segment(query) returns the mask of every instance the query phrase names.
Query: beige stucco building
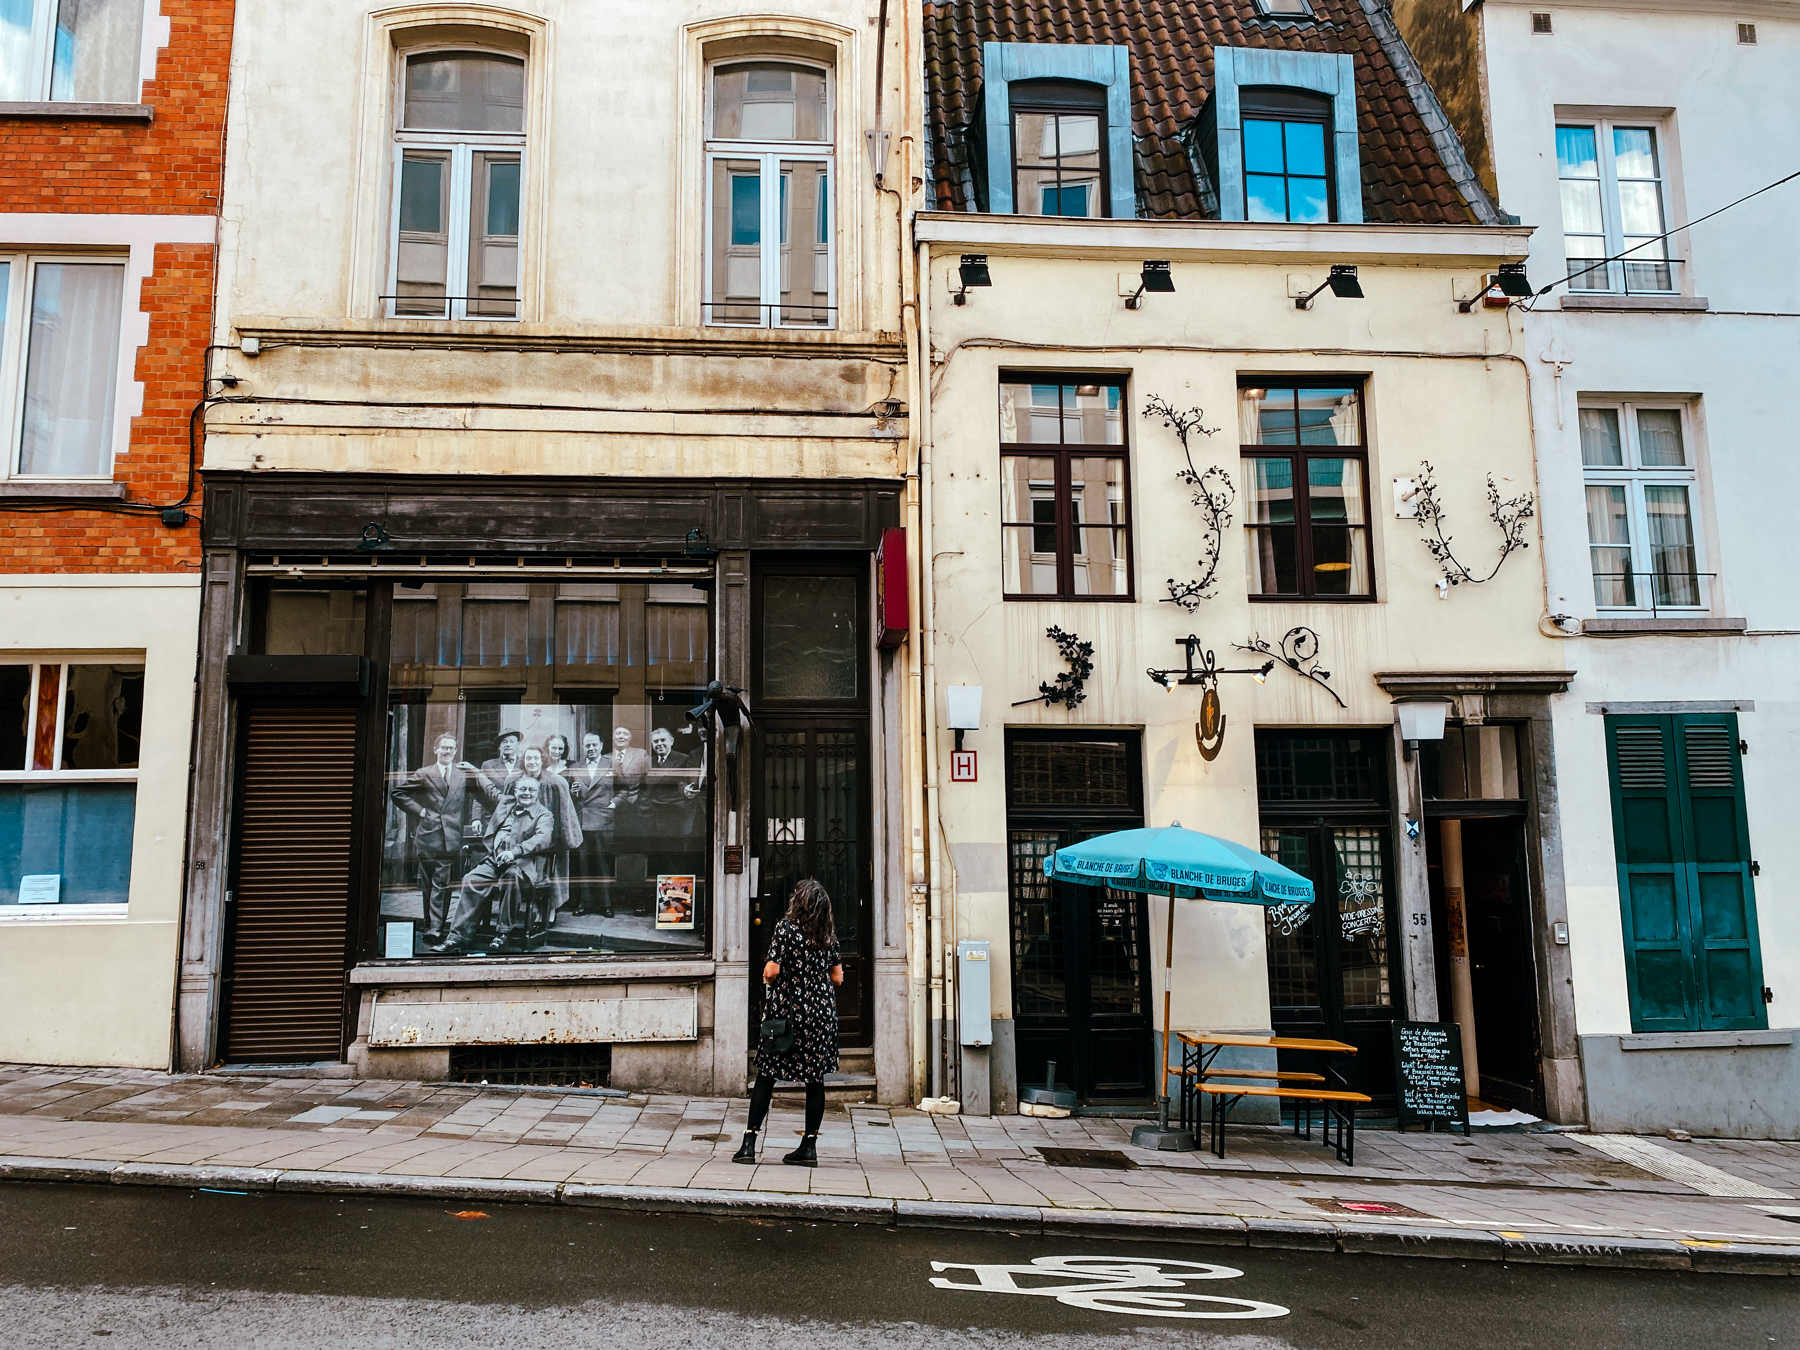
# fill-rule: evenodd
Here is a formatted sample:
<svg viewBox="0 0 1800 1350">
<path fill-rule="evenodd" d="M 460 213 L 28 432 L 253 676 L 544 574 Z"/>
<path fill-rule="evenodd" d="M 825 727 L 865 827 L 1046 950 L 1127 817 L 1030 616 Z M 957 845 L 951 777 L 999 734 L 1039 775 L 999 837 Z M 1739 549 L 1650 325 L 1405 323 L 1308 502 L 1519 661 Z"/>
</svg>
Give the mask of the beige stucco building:
<svg viewBox="0 0 1800 1350">
<path fill-rule="evenodd" d="M 917 58 L 901 9 L 858 0 L 767 13 L 720 2 L 624 7 L 573 3 L 375 5 L 336 0 L 303 7 L 254 2 L 239 11 L 218 341 L 232 391 L 206 421 L 208 523 L 195 864 L 180 984 L 183 1062 L 336 1061 L 373 1076 L 572 1080 L 738 1095 L 746 1080 L 761 952 L 793 879 L 816 872 L 832 887 L 845 954 L 845 1092 L 907 1094 L 901 657 L 878 642 L 875 552 L 905 520 L 910 391 L 903 327 L 904 211 L 920 170 L 906 70 Z M 548 823 L 524 876 L 477 875 L 524 776 Z"/>
</svg>

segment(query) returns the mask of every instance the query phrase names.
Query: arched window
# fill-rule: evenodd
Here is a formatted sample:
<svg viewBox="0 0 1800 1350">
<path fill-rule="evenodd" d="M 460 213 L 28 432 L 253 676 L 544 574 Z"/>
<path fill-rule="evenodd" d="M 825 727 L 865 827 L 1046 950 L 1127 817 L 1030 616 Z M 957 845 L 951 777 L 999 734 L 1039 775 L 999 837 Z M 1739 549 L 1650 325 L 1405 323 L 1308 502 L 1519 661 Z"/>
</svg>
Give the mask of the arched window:
<svg viewBox="0 0 1800 1350">
<path fill-rule="evenodd" d="M 721 61 L 711 68 L 707 135 L 706 323 L 764 327 L 832 328 L 836 323 L 831 79 L 828 68 L 790 61 Z"/>
<path fill-rule="evenodd" d="M 386 313 L 395 317 L 519 319 L 519 245 L 525 118 L 525 61 L 516 56 L 476 51 L 424 51 L 403 56 L 396 113 L 391 261 Z"/>
</svg>

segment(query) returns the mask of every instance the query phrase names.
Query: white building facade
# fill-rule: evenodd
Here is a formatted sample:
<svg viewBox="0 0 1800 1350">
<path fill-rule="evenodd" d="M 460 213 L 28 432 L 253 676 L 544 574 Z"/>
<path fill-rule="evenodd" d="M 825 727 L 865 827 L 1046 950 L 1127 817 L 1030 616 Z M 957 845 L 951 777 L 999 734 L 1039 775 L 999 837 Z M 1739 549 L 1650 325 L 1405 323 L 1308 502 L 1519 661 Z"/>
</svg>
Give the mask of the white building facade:
<svg viewBox="0 0 1800 1350">
<path fill-rule="evenodd" d="M 1800 649 L 1800 598 L 1780 562 L 1789 544 L 1782 509 L 1793 439 L 1783 395 L 1800 373 L 1800 271 L 1791 264 L 1800 181 L 1734 204 L 1800 164 L 1800 15 L 1793 4 L 1541 6 L 1490 0 L 1467 20 L 1483 61 L 1488 137 L 1501 206 L 1534 227 L 1529 278 L 1541 290 L 1526 318 L 1548 592 L 1542 631 L 1558 635 L 1574 682 L 1554 703 L 1555 767 L 1563 835 L 1570 963 L 1588 1121 L 1595 1130 L 1661 1130 L 1671 1125 L 1722 1136 L 1793 1137 L 1800 1126 L 1800 914 L 1795 904 L 1800 848 L 1787 817 L 1800 724 L 1792 665 Z"/>
</svg>

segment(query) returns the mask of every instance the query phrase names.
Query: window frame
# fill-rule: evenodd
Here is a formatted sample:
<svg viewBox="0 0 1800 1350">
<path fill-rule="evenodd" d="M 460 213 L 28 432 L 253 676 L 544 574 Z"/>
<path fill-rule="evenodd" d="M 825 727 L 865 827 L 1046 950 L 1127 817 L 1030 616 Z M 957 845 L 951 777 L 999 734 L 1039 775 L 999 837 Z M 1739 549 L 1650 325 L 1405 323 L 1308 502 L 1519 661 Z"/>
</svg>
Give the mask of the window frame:
<svg viewBox="0 0 1800 1350">
<path fill-rule="evenodd" d="M 25 102 L 129 108 L 141 105 L 144 84 L 143 65 L 144 40 L 157 13 L 150 5 L 139 0 L 138 41 L 132 62 L 135 91 L 131 98 L 112 100 L 59 99 L 54 97 L 55 37 L 60 0 L 33 0 L 29 66 L 30 90 Z"/>
<path fill-rule="evenodd" d="M 1654 116 L 1612 116 L 1556 115 L 1553 130 L 1585 128 L 1594 131 L 1597 180 L 1564 177 L 1558 156 L 1557 175 L 1565 267 L 1572 271 L 1575 260 L 1570 257 L 1566 214 L 1562 214 L 1560 197 L 1562 183 L 1598 181 L 1602 229 L 1606 276 L 1604 285 L 1587 284 L 1595 269 L 1590 268 L 1569 280 L 1568 291 L 1576 295 L 1623 295 L 1668 296 L 1684 294 L 1687 286 L 1686 259 L 1674 257 L 1669 247 L 1677 230 L 1675 194 L 1672 190 L 1671 139 L 1667 119 Z M 1657 172 L 1655 182 L 1661 218 L 1662 247 L 1660 256 L 1646 255 L 1621 260 L 1618 256 L 1627 247 L 1613 133 L 1622 130 L 1645 130 L 1652 134 Z M 1663 263 L 1669 270 L 1668 286 L 1661 288 L 1632 287 L 1626 267 L 1632 263 Z"/>
<path fill-rule="evenodd" d="M 1589 572 L 1596 582 L 1595 609 L 1602 615 L 1654 614 L 1672 610 L 1691 617 L 1710 612 L 1712 574 L 1704 570 L 1708 558 L 1702 526 L 1701 487 L 1691 403 L 1665 398 L 1611 400 L 1585 397 L 1578 399 L 1577 428 L 1578 455 L 1581 412 L 1589 410 L 1606 410 L 1618 413 L 1622 464 L 1617 466 L 1588 465 L 1582 460 L 1584 503 L 1588 486 L 1623 486 L 1626 491 L 1630 534 L 1631 584 L 1636 599 L 1629 605 L 1604 605 L 1599 602 L 1598 575 L 1593 568 L 1593 549 L 1619 545 L 1596 545 L 1588 532 Z M 1688 490 L 1688 517 L 1692 543 L 1696 603 L 1691 605 L 1661 604 L 1654 599 L 1657 573 L 1644 563 L 1652 562 L 1645 491 L 1646 486 L 1681 486 Z M 1637 416 L 1640 411 L 1675 411 L 1680 418 L 1685 464 L 1678 466 L 1643 466 Z"/>
<path fill-rule="evenodd" d="M 525 311 L 525 257 L 529 121 L 531 113 L 531 56 L 503 46 L 468 43 L 431 42 L 396 47 L 391 80 L 391 163 L 389 181 L 388 259 L 384 294 L 379 298 L 383 318 L 433 322 L 521 322 Z M 436 53 L 465 53 L 519 62 L 524 82 L 522 116 L 527 128 L 516 133 L 408 130 L 404 127 L 407 65 L 411 59 Z M 437 314 L 401 313 L 398 275 L 403 167 L 408 150 L 446 154 L 450 180 L 446 194 L 448 263 L 446 268 L 444 312 Z M 470 241 L 473 213 L 474 157 L 493 152 L 517 155 L 519 164 L 518 264 L 512 315 L 469 313 L 470 295 Z"/>
<path fill-rule="evenodd" d="M 1009 149 L 1013 213 L 1047 219 L 1046 213 L 1021 211 L 1018 124 L 1021 115 L 1060 116 L 1094 116 L 1098 122 L 1098 168 L 1094 186 L 1099 212 L 1085 217 L 1055 217 L 1073 219 L 1111 219 L 1111 167 L 1106 86 L 1056 78 L 1011 81 L 1008 88 L 1008 109 Z M 1060 194 L 1063 185 L 1059 126 L 1056 185 Z"/>
<path fill-rule="evenodd" d="M 738 53 L 705 61 L 702 119 L 702 326 L 783 331 L 837 331 L 840 323 L 839 251 L 842 228 L 839 201 L 841 177 L 835 154 L 839 107 L 835 65 L 819 59 L 773 52 L 766 54 Z M 830 137 L 821 141 L 756 141 L 713 136 L 716 77 L 721 68 L 766 63 L 815 69 L 824 75 Z M 781 161 L 824 164 L 826 177 L 828 320 L 824 324 L 780 322 L 782 309 L 814 309 L 818 306 L 784 305 L 780 297 L 782 218 L 786 196 L 781 189 Z M 759 164 L 759 254 L 761 291 L 758 322 L 750 323 L 715 316 L 714 307 L 727 308 L 743 303 L 714 299 L 715 163 L 722 160 L 756 160 Z"/>
<path fill-rule="evenodd" d="M 130 308 L 134 281 L 130 255 L 120 253 L 84 253 L 0 249 L 0 263 L 10 264 L 0 301 L 0 405 L 0 483 L 114 483 L 122 433 L 129 436 L 130 418 L 121 407 L 120 395 L 129 385 L 129 372 L 120 368 L 128 349 L 135 364 L 136 346 L 128 344 L 124 320 Z M 114 319 L 116 337 L 111 414 L 113 424 L 106 448 L 107 472 L 87 475 L 27 474 L 21 471 L 27 381 L 30 357 L 31 313 L 36 291 L 37 268 L 42 264 L 115 265 L 124 272 L 119 310 Z"/>
<path fill-rule="evenodd" d="M 1089 384 L 1119 389 L 1121 441 L 1117 445 L 1058 442 L 998 442 L 1001 505 L 999 523 L 1002 547 L 1002 596 L 1005 601 L 1128 603 L 1135 602 L 1134 511 L 1132 505 L 1129 373 L 1008 370 L 999 371 L 996 387 L 996 417 L 999 387 L 1009 383 L 1054 384 L 1058 386 Z M 1123 529 L 1126 566 L 1126 587 L 1122 594 L 1078 593 L 1074 588 L 1076 531 L 1089 525 L 1075 526 L 1071 462 L 1075 458 L 1117 459 L 1121 465 L 1121 499 L 1124 505 L 1124 525 L 1102 527 Z M 1004 460 L 1010 458 L 1052 458 L 1055 464 L 1054 482 L 1057 590 L 1053 593 L 1005 591 L 1004 556 L 1009 531 L 1043 528 L 1034 522 L 1007 522 Z M 1065 419 L 1058 417 L 1059 432 Z"/>
<path fill-rule="evenodd" d="M 79 666 L 131 665 L 149 669 L 143 652 L 87 652 L 44 655 L 23 652 L 8 654 L 0 664 L 29 666 L 31 673 L 27 694 L 27 725 L 25 766 L 18 769 L 0 767 L 0 787 L 49 785 L 132 784 L 135 834 L 137 787 L 143 766 L 141 739 L 139 767 L 123 769 L 65 769 L 60 766 L 68 708 L 69 670 Z M 0 923 L 59 919 L 83 921 L 128 915 L 130 876 L 127 872 L 128 900 L 124 904 L 106 902 L 45 905 L 0 904 Z M 32 748 L 36 732 L 42 673 L 45 667 L 56 667 L 59 673 L 52 744 L 56 763 L 49 769 L 34 768 Z M 132 868 L 137 862 L 134 837 Z"/>
<path fill-rule="evenodd" d="M 1246 596 L 1251 603 L 1377 603 L 1380 599 L 1374 548 L 1374 517 L 1367 412 L 1367 378 L 1362 376 L 1307 376 L 1278 378 L 1240 375 L 1237 389 L 1258 388 L 1268 389 L 1353 388 L 1357 391 L 1359 445 L 1353 446 L 1328 446 L 1240 444 L 1240 470 L 1243 474 L 1242 492 L 1248 504 L 1253 486 L 1243 461 L 1254 458 L 1286 458 L 1294 466 L 1296 551 L 1296 571 L 1303 584 L 1300 592 L 1269 594 L 1248 591 L 1249 574 L 1246 568 Z M 1309 493 L 1299 489 L 1311 480 L 1302 474 L 1305 464 L 1312 459 L 1356 459 L 1362 467 L 1365 520 L 1361 525 L 1369 587 L 1366 594 L 1321 595 L 1313 591 L 1316 575 L 1312 568 L 1313 546 Z M 1271 527 L 1252 524 L 1246 507 L 1244 529 L 1251 532 Z"/>
<path fill-rule="evenodd" d="M 1239 86 L 1239 118 L 1238 133 L 1240 162 L 1242 166 L 1244 219 L 1249 222 L 1250 189 L 1249 147 L 1246 142 L 1248 121 L 1253 120 L 1286 124 L 1290 122 L 1321 126 L 1323 130 L 1323 178 L 1326 191 L 1326 223 L 1338 222 L 1335 117 L 1332 97 L 1315 91 L 1288 86 Z M 1291 192 L 1286 185 L 1294 178 L 1313 179 L 1314 175 L 1298 175 L 1287 172 L 1284 134 L 1284 171 L 1280 176 L 1284 184 L 1284 199 L 1290 203 L 1288 215 L 1280 221 L 1258 222 L 1312 224 L 1321 222 L 1295 221 L 1291 214 Z M 1258 173 L 1258 177 L 1274 176 Z"/>
</svg>

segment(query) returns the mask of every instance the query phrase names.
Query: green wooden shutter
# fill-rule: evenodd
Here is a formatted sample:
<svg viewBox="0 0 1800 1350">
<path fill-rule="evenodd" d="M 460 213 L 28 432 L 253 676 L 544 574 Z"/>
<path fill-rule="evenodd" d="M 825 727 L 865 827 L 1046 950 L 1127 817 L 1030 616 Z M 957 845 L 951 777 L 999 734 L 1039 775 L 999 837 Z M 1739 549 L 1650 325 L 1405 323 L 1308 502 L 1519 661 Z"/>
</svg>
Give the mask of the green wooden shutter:
<svg viewBox="0 0 1800 1350">
<path fill-rule="evenodd" d="M 1624 951 L 1633 1027 L 1636 1031 L 1690 1030 L 1696 1028 L 1699 1003 L 1694 977 L 1688 916 L 1685 833 L 1674 751 L 1666 715 L 1629 715 L 1606 717 L 1615 842 L 1623 918 Z"/>
<path fill-rule="evenodd" d="M 1605 719 L 1629 993 L 1634 1031 L 1762 1028 L 1766 1022 L 1736 715 L 1731 714 L 1615 715 Z"/>
<path fill-rule="evenodd" d="M 1689 887 L 1700 1022 L 1702 1029 L 1762 1029 L 1766 1023 L 1745 800 L 1735 714 L 1681 714 L 1670 719 L 1688 830 Z"/>
</svg>

